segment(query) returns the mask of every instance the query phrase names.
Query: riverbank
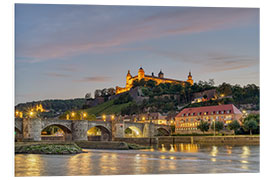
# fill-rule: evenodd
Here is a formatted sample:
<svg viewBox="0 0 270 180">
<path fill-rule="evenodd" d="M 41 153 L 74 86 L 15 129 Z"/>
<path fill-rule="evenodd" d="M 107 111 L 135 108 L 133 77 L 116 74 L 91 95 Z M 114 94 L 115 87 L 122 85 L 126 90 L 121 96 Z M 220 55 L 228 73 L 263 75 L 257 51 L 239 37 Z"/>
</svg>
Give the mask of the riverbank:
<svg viewBox="0 0 270 180">
<path fill-rule="evenodd" d="M 241 135 L 237 135 L 235 136 L 163 136 L 152 138 L 116 138 L 117 141 L 129 143 L 133 143 L 143 145 L 147 145 L 168 144 L 176 144 L 183 143 L 192 144 L 213 145 L 222 145 L 226 144 L 227 145 L 259 145 L 260 143 L 260 136 Z"/>
<path fill-rule="evenodd" d="M 72 142 L 16 142 L 15 145 L 15 153 L 18 154 L 18 153 L 23 154 L 74 154 L 81 153 L 83 152 L 81 147 L 80 147 L 76 144 Z"/>
<path fill-rule="evenodd" d="M 186 143 L 208 145 L 225 145 L 223 144 L 230 145 L 259 145 L 260 143 L 260 136 L 240 135 L 236 135 L 238 136 L 169 136 L 165 137 L 165 136 L 157 138 L 160 144 L 164 144 L 171 143 L 169 144 L 182 143 Z"/>
<path fill-rule="evenodd" d="M 118 150 L 129 150 L 150 149 L 150 146 L 145 146 L 137 144 L 131 143 L 122 142 L 110 141 L 82 141 L 68 142 L 46 141 L 42 141 L 40 142 L 16 142 L 15 145 L 15 153 L 20 153 L 25 154 L 23 153 L 34 154 L 72 154 L 83 153 L 82 148 L 87 149 L 99 149 Z"/>
</svg>

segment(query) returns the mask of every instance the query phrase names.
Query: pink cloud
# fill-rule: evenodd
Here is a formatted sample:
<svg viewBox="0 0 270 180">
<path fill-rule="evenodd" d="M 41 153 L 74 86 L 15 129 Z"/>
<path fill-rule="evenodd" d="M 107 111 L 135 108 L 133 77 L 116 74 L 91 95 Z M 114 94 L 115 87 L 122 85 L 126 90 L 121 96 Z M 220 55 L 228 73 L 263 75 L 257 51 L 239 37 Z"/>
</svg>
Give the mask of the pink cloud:
<svg viewBox="0 0 270 180">
<path fill-rule="evenodd" d="M 213 10 L 208 8 L 197 11 L 173 12 L 161 13 L 151 17 L 132 22 L 122 24 L 123 28 L 121 29 L 112 27 L 106 31 L 97 32 L 94 36 L 99 37 L 97 41 L 92 41 L 83 39 L 79 42 L 78 40 L 61 43 L 56 43 L 53 39 L 45 44 L 41 44 L 31 49 L 23 49 L 21 53 L 22 53 L 24 57 L 31 57 L 32 60 L 26 60 L 29 62 L 38 62 L 50 59 L 63 58 L 88 52 L 99 53 L 108 52 L 109 49 L 116 49 L 120 46 L 130 44 L 136 42 L 157 38 L 175 35 L 180 35 L 191 34 L 230 28 L 238 26 L 243 26 L 249 24 L 254 17 L 256 12 L 251 9 L 234 9 L 218 8 Z M 74 40 L 77 37 L 76 32 L 74 32 Z M 57 37 L 57 34 L 53 35 Z"/>
</svg>

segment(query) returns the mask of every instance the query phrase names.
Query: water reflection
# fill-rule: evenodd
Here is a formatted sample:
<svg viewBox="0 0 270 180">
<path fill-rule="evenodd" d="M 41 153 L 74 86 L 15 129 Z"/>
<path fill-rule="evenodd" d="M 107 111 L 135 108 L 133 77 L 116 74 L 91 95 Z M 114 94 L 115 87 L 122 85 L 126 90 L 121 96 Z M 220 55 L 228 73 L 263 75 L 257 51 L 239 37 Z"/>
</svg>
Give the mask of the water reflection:
<svg viewBox="0 0 270 180">
<path fill-rule="evenodd" d="M 19 154 L 15 156 L 15 174 L 18 176 L 40 176 L 42 172 L 44 169 L 44 162 L 41 156 L 37 154 L 29 154 L 25 155 L 21 154 Z"/>
<path fill-rule="evenodd" d="M 248 146 L 243 146 L 242 149 L 243 151 L 241 155 L 241 158 L 248 158 L 250 154 L 250 150 Z"/>
<path fill-rule="evenodd" d="M 157 149 L 160 150 L 162 152 L 181 152 L 190 153 L 194 153 L 198 152 L 198 144 L 186 144 L 183 143 L 179 144 L 174 144 L 176 145 L 170 144 L 166 144 L 168 145 L 161 144 L 161 147 Z"/>
<path fill-rule="evenodd" d="M 250 155 L 250 150 L 248 146 L 243 146 L 242 149 L 242 153 L 240 157 L 243 159 L 239 161 L 243 164 L 242 165 L 241 168 L 244 169 L 248 169 L 250 168 L 246 165 L 249 163 L 248 159 Z"/>
<path fill-rule="evenodd" d="M 72 155 L 33 155 L 17 154 L 15 157 L 15 170 L 16 176 L 28 176 L 73 175 L 109 175 L 132 174 L 168 174 L 191 173 L 223 173 L 246 172 L 259 172 L 259 146 L 240 146 L 236 147 L 228 146 L 202 146 L 195 144 L 162 144 L 157 149 L 141 150 L 86 150 L 87 153 Z"/>
</svg>

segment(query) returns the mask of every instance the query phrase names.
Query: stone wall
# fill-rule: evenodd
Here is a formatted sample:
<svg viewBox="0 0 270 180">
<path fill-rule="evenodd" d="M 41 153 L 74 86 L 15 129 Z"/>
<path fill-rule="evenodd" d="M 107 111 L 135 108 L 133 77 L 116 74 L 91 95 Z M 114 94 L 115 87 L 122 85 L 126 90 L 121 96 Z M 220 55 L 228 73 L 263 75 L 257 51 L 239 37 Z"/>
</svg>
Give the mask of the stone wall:
<svg viewBox="0 0 270 180">
<path fill-rule="evenodd" d="M 153 145 L 158 144 L 159 140 L 158 142 L 158 138 L 154 137 L 156 138 L 146 138 L 142 137 L 144 138 L 115 138 L 115 141 L 125 142 L 127 143 L 131 143 L 143 145 L 147 145 L 149 146 Z"/>
<path fill-rule="evenodd" d="M 158 140 L 160 144 L 170 144 L 185 143 L 204 144 L 222 145 L 222 144 L 241 145 L 259 145 L 260 143 L 260 137 L 258 136 L 252 136 L 246 135 L 248 136 L 170 136 L 158 137 Z"/>
</svg>

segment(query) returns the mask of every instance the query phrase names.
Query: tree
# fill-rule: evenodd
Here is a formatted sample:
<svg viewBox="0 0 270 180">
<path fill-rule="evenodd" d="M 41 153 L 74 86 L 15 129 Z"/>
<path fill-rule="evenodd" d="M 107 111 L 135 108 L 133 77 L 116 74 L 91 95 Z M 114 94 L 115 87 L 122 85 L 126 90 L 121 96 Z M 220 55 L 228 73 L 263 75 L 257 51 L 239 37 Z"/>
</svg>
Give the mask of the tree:
<svg viewBox="0 0 270 180">
<path fill-rule="evenodd" d="M 252 135 L 252 130 L 256 130 L 258 127 L 258 123 L 253 119 L 248 119 L 250 120 L 246 120 L 245 119 L 244 124 L 243 126 L 246 131 L 250 131 L 250 135 Z"/>
<path fill-rule="evenodd" d="M 115 94 L 115 89 L 114 88 L 110 88 L 106 91 L 108 91 L 108 95 L 110 96 Z"/>
<path fill-rule="evenodd" d="M 240 127 L 240 125 L 238 121 L 236 120 L 232 121 L 229 125 L 228 123 L 228 127 L 229 129 L 234 131 L 234 136 L 235 134 L 235 133 Z"/>
<path fill-rule="evenodd" d="M 232 94 L 232 86 L 229 84 L 224 82 L 223 84 L 219 86 L 217 90 L 220 94 L 224 94 L 224 96 L 227 96 Z"/>
<path fill-rule="evenodd" d="M 101 91 L 102 90 L 96 89 L 94 94 L 95 98 L 102 96 L 101 95 Z"/>
<path fill-rule="evenodd" d="M 219 131 L 223 129 L 224 127 L 224 123 L 221 121 L 216 121 L 218 122 L 213 122 L 211 126 L 211 129 L 217 131 L 219 134 Z"/>
<path fill-rule="evenodd" d="M 200 124 L 196 127 L 203 132 L 203 133 L 208 131 L 209 129 L 210 124 L 209 123 L 204 121 L 200 121 Z"/>
</svg>

